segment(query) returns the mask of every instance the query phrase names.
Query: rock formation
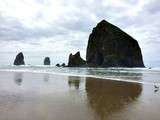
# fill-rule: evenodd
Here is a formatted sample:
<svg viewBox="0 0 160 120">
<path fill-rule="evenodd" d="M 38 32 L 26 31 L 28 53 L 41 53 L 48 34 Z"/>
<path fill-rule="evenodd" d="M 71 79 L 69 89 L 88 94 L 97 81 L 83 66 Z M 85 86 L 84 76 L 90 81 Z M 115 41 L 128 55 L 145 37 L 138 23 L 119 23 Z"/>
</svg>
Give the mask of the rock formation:
<svg viewBox="0 0 160 120">
<path fill-rule="evenodd" d="M 61 63 L 63 64 L 61 65 L 62 67 L 66 67 L 65 63 Z"/>
<path fill-rule="evenodd" d="M 56 67 L 66 67 L 65 63 L 62 63 L 61 66 L 58 62 L 56 65 Z"/>
<path fill-rule="evenodd" d="M 50 65 L 51 61 L 50 63 L 50 58 L 49 57 L 45 57 L 44 61 L 44 65 Z"/>
<path fill-rule="evenodd" d="M 61 67 L 61 65 L 57 63 L 56 66 L 57 67 Z"/>
<path fill-rule="evenodd" d="M 69 67 L 82 67 L 86 65 L 86 61 L 81 58 L 80 53 L 81 52 L 78 52 L 74 55 L 72 55 L 72 52 L 69 56 L 68 68 Z"/>
<path fill-rule="evenodd" d="M 14 65 L 25 65 L 23 53 L 21 52 L 19 53 L 18 54 L 15 59 L 14 61 Z"/>
<path fill-rule="evenodd" d="M 111 67 L 144 67 L 143 60 L 140 47 L 139 48 L 138 42 L 126 33 L 124 32 L 119 28 L 104 20 L 101 21 L 101 22 L 97 24 L 97 25 L 93 30 L 89 37 L 89 39 L 87 49 L 86 58 L 88 66 Z"/>
</svg>

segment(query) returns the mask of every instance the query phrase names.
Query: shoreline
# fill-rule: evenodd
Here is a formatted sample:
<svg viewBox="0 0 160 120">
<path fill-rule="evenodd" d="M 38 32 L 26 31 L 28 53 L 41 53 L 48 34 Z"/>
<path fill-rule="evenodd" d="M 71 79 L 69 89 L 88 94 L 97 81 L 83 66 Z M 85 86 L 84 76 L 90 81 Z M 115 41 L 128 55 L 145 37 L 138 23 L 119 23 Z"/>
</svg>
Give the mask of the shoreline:
<svg viewBox="0 0 160 120">
<path fill-rule="evenodd" d="M 155 85 L 155 84 L 160 86 L 160 83 L 148 82 L 140 81 L 132 80 L 128 80 L 115 78 L 107 77 L 109 78 L 103 77 L 92 75 L 76 75 L 78 74 L 74 75 L 76 74 L 64 73 L 59 73 L 49 72 L 35 71 L 30 71 L 16 70 L 0 70 L 0 72 L 9 72 L 22 73 L 26 73 L 41 74 L 46 74 L 60 76 L 65 76 L 69 77 L 67 76 L 75 77 L 90 78 L 100 79 L 112 81 L 124 82 L 131 83 L 143 84 L 148 85 Z"/>
</svg>

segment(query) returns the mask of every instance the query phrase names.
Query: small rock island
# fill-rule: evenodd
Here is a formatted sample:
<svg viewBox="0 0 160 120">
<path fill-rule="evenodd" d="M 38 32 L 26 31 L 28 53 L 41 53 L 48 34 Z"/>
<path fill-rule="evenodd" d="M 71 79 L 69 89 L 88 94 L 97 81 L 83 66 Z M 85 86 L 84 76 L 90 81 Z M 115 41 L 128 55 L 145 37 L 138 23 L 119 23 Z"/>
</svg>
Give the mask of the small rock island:
<svg viewBox="0 0 160 120">
<path fill-rule="evenodd" d="M 69 67 L 82 67 L 86 66 L 86 61 L 81 58 L 80 53 L 81 52 L 78 52 L 74 55 L 72 55 L 72 52 L 69 56 L 68 68 Z"/>
<path fill-rule="evenodd" d="M 24 56 L 22 52 L 18 53 L 18 54 L 15 59 L 13 64 L 16 65 L 25 65 L 24 58 Z"/>
<path fill-rule="evenodd" d="M 119 28 L 104 20 L 103 20 L 94 28 L 93 29 L 91 34 L 90 34 L 87 48 L 86 57 L 86 61 L 88 66 L 97 67 L 144 67 L 144 65 L 141 50 L 137 41 Z"/>
<path fill-rule="evenodd" d="M 50 59 L 49 57 L 45 57 L 44 61 L 44 65 L 50 65 L 51 64 Z"/>
</svg>

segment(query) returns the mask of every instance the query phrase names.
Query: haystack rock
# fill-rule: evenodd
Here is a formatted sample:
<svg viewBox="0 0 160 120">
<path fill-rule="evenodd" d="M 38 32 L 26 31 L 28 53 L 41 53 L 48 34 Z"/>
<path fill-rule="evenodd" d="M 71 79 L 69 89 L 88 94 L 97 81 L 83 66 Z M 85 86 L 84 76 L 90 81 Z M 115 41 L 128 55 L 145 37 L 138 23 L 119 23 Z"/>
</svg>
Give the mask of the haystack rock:
<svg viewBox="0 0 160 120">
<path fill-rule="evenodd" d="M 25 65 L 24 58 L 24 56 L 22 52 L 18 53 L 18 54 L 15 59 L 14 61 L 14 65 Z"/>
<path fill-rule="evenodd" d="M 69 56 L 68 68 L 69 67 L 82 67 L 86 65 L 86 61 L 81 58 L 80 53 L 81 52 L 78 52 L 74 55 L 72 55 L 72 52 Z"/>
<path fill-rule="evenodd" d="M 51 61 L 50 63 L 50 58 L 49 57 L 45 57 L 44 61 L 44 65 L 50 65 Z"/>
<path fill-rule="evenodd" d="M 140 47 L 139 46 L 138 42 L 129 35 L 123 31 L 119 28 L 104 20 L 101 21 L 101 22 L 97 24 L 97 25 L 93 30 L 89 37 L 89 39 L 87 49 L 86 58 L 88 66 L 103 67 L 144 67 L 144 65 Z"/>
</svg>

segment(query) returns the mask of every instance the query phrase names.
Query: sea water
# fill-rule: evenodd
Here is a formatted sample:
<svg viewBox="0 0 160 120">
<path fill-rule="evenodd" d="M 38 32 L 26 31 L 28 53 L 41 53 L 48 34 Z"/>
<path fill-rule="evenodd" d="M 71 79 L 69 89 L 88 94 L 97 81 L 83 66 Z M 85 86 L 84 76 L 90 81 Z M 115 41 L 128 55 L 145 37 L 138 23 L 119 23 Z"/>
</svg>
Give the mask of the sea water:
<svg viewBox="0 0 160 120">
<path fill-rule="evenodd" d="M 22 72 L 41 73 L 45 73 L 57 75 L 77 76 L 82 77 L 86 77 L 101 78 L 111 80 L 121 81 L 132 82 L 148 84 L 160 84 L 160 68 L 157 67 L 153 68 L 122 68 L 118 67 L 102 68 L 95 68 L 83 67 L 85 68 L 79 67 L 63 67 L 47 66 L 43 66 L 39 65 L 35 66 L 26 65 L 24 66 L 2 66 L 0 67 L 0 71 L 15 72 Z"/>
</svg>

